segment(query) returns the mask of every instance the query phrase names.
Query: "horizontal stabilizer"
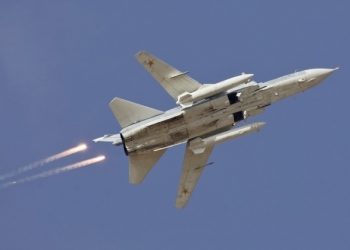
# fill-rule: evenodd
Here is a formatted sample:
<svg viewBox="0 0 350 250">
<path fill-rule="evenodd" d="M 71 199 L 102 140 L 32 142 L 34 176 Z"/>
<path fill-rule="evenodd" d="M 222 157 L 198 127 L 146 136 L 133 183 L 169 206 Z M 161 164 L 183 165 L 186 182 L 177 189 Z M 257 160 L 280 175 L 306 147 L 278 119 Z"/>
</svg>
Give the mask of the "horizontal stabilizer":
<svg viewBox="0 0 350 250">
<path fill-rule="evenodd" d="M 129 182 L 133 184 L 137 184 L 141 183 L 152 168 L 161 157 L 164 154 L 165 150 L 160 150 L 158 151 L 151 151 L 143 153 L 133 153 L 129 154 Z"/>
<path fill-rule="evenodd" d="M 137 59 L 141 65 L 143 65 L 146 70 L 156 79 L 174 100 L 177 100 L 178 96 L 186 92 L 192 92 L 196 90 L 202 86 L 201 84 L 186 74 L 189 72 L 182 72 L 171 66 L 166 63 L 160 59 L 149 53 L 144 51 L 142 51 L 136 54 Z"/>
<path fill-rule="evenodd" d="M 145 106 L 129 101 L 119 98 L 114 98 L 110 103 L 109 105 L 114 115 L 120 124 L 122 128 L 124 128 L 130 125 L 138 122 L 155 116 L 163 113 L 162 111 Z"/>
</svg>

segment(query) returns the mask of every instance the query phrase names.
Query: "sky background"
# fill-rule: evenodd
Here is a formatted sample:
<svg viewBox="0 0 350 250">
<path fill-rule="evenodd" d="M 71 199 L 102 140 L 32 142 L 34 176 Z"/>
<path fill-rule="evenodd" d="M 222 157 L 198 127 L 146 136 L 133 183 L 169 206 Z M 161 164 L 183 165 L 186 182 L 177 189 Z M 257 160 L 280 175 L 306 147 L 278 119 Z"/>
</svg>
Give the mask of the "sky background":
<svg viewBox="0 0 350 250">
<path fill-rule="evenodd" d="M 89 143 L 89 150 L 49 165 L 44 169 L 49 169 L 89 158 L 102 153 L 108 157 L 104 163 L 68 173 L 19 185 L 0 191 L 0 250 L 57 250 L 216 249 L 265 250 L 298 249 L 350 249 L 350 214 L 349 61 L 350 28 L 349 1 L 342 0 L 246 1 L 168 1 L 74 0 L 50 1 L 0 0 L 0 175 L 83 142 Z M 141 186 L 128 185 L 127 159 L 122 149 L 106 144 L 92 144 L 91 140 L 104 134 L 118 132 L 120 128 L 108 107 L 108 102 L 116 96 L 162 110 L 170 109 L 175 105 L 174 101 L 138 64 L 133 55 L 140 50 L 148 50 L 181 70 L 189 70 L 192 77 L 203 83 L 213 83 L 244 72 L 255 74 L 254 79 L 259 82 L 307 68 L 342 67 L 319 86 L 307 92 L 275 104 L 264 113 L 249 121 L 265 121 L 268 125 L 260 132 L 217 146 L 209 160 L 216 163 L 205 170 L 188 206 L 181 211 L 174 207 L 184 150 L 184 146 L 169 149 Z"/>
</svg>

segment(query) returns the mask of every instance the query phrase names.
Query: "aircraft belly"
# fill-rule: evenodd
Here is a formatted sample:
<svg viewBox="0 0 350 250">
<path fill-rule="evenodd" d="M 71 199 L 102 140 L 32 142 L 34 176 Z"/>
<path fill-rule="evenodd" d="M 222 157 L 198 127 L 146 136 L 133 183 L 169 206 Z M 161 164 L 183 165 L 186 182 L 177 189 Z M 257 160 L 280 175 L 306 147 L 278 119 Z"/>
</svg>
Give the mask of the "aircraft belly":
<svg viewBox="0 0 350 250">
<path fill-rule="evenodd" d="M 229 104 L 227 96 L 221 96 L 221 97 L 205 102 L 190 109 L 186 110 L 184 117 L 187 124 L 187 128 L 189 136 L 189 138 L 193 138 L 199 136 L 207 134 L 222 128 L 226 128 L 234 124 L 233 115 L 228 110 Z"/>
<path fill-rule="evenodd" d="M 156 150 L 160 148 L 165 148 L 171 145 L 176 144 L 182 141 L 187 140 L 188 136 L 188 132 L 184 121 L 183 114 L 178 115 L 165 120 L 148 125 L 140 129 L 132 131 L 128 131 L 128 135 L 124 135 L 126 147 L 129 153 L 135 151 L 140 152 L 152 150 Z"/>
<path fill-rule="evenodd" d="M 159 121 L 154 121 L 141 127 L 136 128 L 124 134 L 126 148 L 128 152 L 140 151 L 158 150 L 161 148 L 166 148 L 172 145 L 180 143 L 192 138 L 209 134 L 224 128 L 226 129 L 235 124 L 233 113 L 245 111 L 252 115 L 258 112 L 254 111 L 270 104 L 272 95 L 270 91 L 262 91 L 244 98 L 240 101 L 231 105 L 226 94 L 197 104 L 189 108 L 184 109 L 182 112 Z"/>
<path fill-rule="evenodd" d="M 205 135 L 223 128 L 227 128 L 229 126 L 233 126 L 234 122 L 232 113 L 223 117 L 217 118 L 208 117 L 207 119 L 203 119 L 203 121 L 201 121 L 189 124 L 188 129 L 189 134 L 189 138 L 194 138 L 200 136 Z"/>
</svg>

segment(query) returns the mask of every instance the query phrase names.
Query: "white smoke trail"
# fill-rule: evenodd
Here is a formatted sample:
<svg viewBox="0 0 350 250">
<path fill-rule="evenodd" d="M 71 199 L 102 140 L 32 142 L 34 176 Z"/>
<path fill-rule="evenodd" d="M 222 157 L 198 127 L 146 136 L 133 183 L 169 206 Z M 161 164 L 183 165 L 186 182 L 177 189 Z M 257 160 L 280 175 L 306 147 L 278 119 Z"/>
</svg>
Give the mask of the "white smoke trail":
<svg viewBox="0 0 350 250">
<path fill-rule="evenodd" d="M 69 156 L 76 153 L 83 151 L 87 149 L 87 145 L 85 144 L 81 144 L 79 145 L 74 147 L 46 158 L 30 164 L 19 168 L 11 172 L 1 175 L 0 176 L 0 181 L 2 181 L 15 176 L 34 169 L 45 165 L 52 162 Z"/>
<path fill-rule="evenodd" d="M 47 171 L 34 175 L 26 177 L 25 177 L 16 181 L 8 182 L 0 186 L 0 189 L 4 189 L 14 185 L 32 181 L 39 179 L 48 177 L 54 175 L 60 174 L 69 171 L 89 166 L 90 165 L 95 164 L 104 160 L 105 160 L 105 156 L 101 155 L 87 160 L 82 161 L 72 164 L 55 169 Z"/>
</svg>

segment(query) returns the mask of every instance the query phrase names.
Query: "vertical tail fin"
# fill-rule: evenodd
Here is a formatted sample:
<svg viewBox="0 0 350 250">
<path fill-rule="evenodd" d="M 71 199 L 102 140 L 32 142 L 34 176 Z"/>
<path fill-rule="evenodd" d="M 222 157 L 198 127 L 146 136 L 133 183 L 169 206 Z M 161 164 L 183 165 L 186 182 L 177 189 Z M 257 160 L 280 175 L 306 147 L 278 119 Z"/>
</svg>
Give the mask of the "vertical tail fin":
<svg viewBox="0 0 350 250">
<path fill-rule="evenodd" d="M 114 98 L 110 103 L 109 105 L 115 117 L 118 121 L 123 129 L 125 127 L 138 122 L 152 117 L 163 113 L 162 111 L 145 106 L 129 101 L 119 98 Z"/>
</svg>

